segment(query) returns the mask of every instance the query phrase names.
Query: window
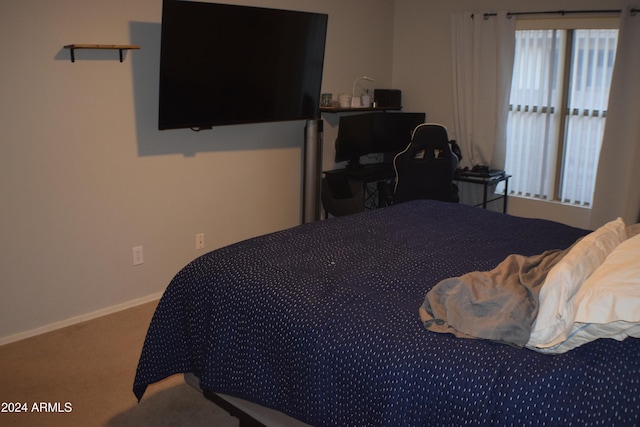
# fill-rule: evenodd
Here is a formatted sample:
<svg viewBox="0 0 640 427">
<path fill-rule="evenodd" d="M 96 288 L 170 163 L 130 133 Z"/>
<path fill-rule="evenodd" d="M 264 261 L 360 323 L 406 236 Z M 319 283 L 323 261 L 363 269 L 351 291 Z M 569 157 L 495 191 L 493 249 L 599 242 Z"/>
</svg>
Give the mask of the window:
<svg viewBox="0 0 640 427">
<path fill-rule="evenodd" d="M 617 41 L 617 29 L 603 28 L 546 28 L 542 29 L 520 29 L 516 31 L 516 46 L 507 129 L 507 149 L 506 168 L 513 176 L 510 182 L 511 194 L 590 207 L 592 202 L 598 159 L 605 125 L 609 91 Z"/>
</svg>

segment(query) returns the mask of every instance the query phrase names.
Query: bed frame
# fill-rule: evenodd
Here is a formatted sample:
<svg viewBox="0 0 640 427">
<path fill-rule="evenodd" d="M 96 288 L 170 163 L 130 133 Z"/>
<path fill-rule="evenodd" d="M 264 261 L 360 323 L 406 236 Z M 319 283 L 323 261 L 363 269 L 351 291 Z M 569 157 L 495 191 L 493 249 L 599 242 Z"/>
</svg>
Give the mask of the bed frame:
<svg viewBox="0 0 640 427">
<path fill-rule="evenodd" d="M 199 379 L 192 373 L 184 373 L 185 382 L 203 394 L 203 396 L 221 408 L 232 416 L 239 420 L 239 427 L 312 427 L 279 411 L 261 406 L 243 399 L 219 393 L 215 393 L 207 390 L 202 390 L 199 385 Z"/>
</svg>

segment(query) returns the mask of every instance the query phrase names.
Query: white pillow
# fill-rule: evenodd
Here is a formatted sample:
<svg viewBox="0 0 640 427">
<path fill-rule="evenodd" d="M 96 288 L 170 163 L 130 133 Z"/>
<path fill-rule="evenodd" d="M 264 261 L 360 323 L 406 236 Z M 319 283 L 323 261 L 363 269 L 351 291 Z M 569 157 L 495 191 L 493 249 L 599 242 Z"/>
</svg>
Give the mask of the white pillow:
<svg viewBox="0 0 640 427">
<path fill-rule="evenodd" d="M 630 238 L 638 234 L 640 234 L 640 223 L 635 223 L 637 224 L 627 225 L 627 228 L 626 226 L 627 237 Z"/>
<path fill-rule="evenodd" d="M 620 244 L 607 258 L 601 266 L 590 276 L 577 293 L 574 301 L 576 322 L 604 324 L 617 321 L 640 322 L 640 235 L 636 235 Z"/>
<path fill-rule="evenodd" d="M 606 324 L 580 323 L 574 323 L 572 332 L 566 340 L 552 347 L 542 348 L 533 347 L 538 352 L 549 354 L 558 354 L 563 353 L 600 338 L 609 338 L 621 341 L 629 337 L 633 337 L 640 338 L 640 323 L 632 323 L 621 321 L 617 321 Z"/>
<path fill-rule="evenodd" d="M 620 341 L 630 337 L 640 338 L 640 234 L 632 237 L 618 245 L 605 260 L 583 284 L 574 298 L 575 320 L 571 333 L 565 341 L 552 347 L 536 350 L 546 353 L 562 353 L 592 341 L 602 338 L 616 339 Z"/>
<path fill-rule="evenodd" d="M 609 254 L 622 242 L 626 239 L 625 223 L 619 218 L 606 224 L 584 237 L 573 246 L 560 262 L 550 270 L 539 294 L 539 309 L 538 314 L 533 324 L 527 347 L 533 347 L 544 348 L 551 347 L 565 340 L 572 331 L 574 319 L 574 310 L 573 299 L 582 284 L 604 261 Z"/>
</svg>

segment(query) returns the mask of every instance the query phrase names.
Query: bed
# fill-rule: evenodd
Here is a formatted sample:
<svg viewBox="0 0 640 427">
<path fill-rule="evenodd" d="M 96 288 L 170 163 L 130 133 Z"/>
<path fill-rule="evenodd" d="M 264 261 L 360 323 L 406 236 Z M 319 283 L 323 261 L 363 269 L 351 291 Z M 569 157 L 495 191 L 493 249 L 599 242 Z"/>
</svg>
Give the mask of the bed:
<svg viewBox="0 0 640 427">
<path fill-rule="evenodd" d="M 640 421 L 640 338 L 595 339 L 562 353 L 548 354 L 522 345 L 481 338 L 466 338 L 427 329 L 421 312 L 429 292 L 450 278 L 495 270 L 513 253 L 529 259 L 545 253 L 566 254 L 593 233 L 550 221 L 522 218 L 457 204 L 422 200 L 304 225 L 243 241 L 201 256 L 179 271 L 164 293 L 149 328 L 134 382 L 134 394 L 141 399 L 147 386 L 176 373 L 192 373 L 207 396 L 225 395 L 278 411 L 312 426 L 606 425 L 637 426 Z"/>
</svg>

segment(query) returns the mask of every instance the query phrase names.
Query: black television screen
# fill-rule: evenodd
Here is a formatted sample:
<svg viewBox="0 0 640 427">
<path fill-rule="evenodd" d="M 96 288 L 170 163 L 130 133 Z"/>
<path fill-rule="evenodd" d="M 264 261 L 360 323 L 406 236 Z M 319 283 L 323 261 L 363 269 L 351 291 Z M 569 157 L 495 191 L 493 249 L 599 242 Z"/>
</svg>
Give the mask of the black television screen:
<svg viewBox="0 0 640 427">
<path fill-rule="evenodd" d="M 319 106 L 328 15 L 324 14 L 190 1 L 164 0 L 162 13 L 159 106 L 159 129 L 193 128 L 200 129 L 221 125 L 311 119 L 319 116 Z"/>
<path fill-rule="evenodd" d="M 412 133 L 417 126 L 425 122 L 426 118 L 426 113 L 394 112 L 376 112 L 372 113 L 344 116 L 340 117 L 336 145 L 335 162 L 348 161 L 350 166 L 358 166 L 360 157 L 370 154 L 388 154 L 392 155 L 404 150 L 411 141 Z"/>
</svg>

